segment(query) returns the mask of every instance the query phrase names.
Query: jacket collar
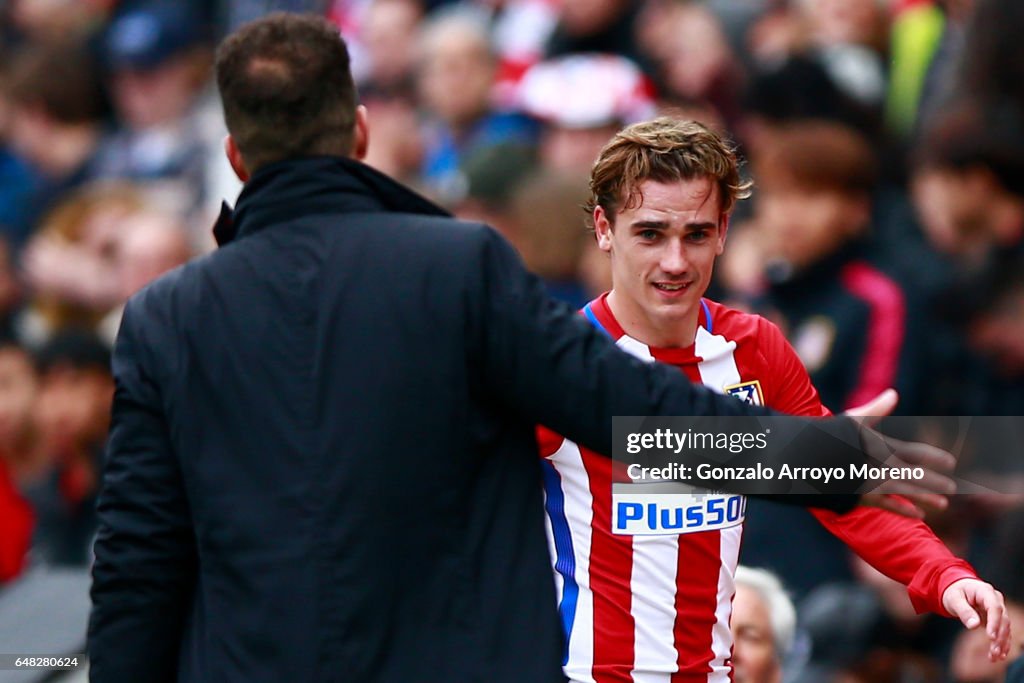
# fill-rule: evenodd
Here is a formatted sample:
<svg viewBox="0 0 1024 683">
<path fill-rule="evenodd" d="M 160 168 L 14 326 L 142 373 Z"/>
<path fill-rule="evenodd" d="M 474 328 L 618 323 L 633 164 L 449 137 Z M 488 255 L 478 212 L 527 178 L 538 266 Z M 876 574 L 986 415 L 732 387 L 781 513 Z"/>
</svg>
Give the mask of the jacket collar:
<svg viewBox="0 0 1024 683">
<path fill-rule="evenodd" d="M 217 245 L 221 246 L 272 224 L 289 221 L 310 214 L 384 211 L 441 216 L 451 216 L 446 211 L 385 175 L 358 161 L 342 157 L 320 156 L 282 161 L 261 167 L 245 185 L 233 211 L 225 201 L 213 230 Z"/>
</svg>

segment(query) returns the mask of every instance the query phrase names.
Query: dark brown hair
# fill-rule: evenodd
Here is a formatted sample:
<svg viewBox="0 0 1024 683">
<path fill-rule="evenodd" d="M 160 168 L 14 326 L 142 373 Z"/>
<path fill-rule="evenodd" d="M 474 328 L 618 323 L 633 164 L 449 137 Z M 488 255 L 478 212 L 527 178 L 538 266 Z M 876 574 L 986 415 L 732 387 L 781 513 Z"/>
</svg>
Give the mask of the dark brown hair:
<svg viewBox="0 0 1024 683">
<path fill-rule="evenodd" d="M 216 53 L 216 75 L 227 126 L 250 170 L 284 159 L 317 155 L 346 155 L 351 152 L 354 138 L 356 95 L 347 48 L 336 27 L 324 19 L 310 15 L 274 13 L 245 25 L 223 41 Z"/>
<path fill-rule="evenodd" d="M 591 198 L 584 207 L 590 215 L 599 204 L 611 218 L 620 210 L 638 207 L 644 201 L 638 187 L 645 181 L 667 182 L 707 177 L 718 185 L 721 214 L 731 213 L 736 201 L 750 196 L 751 182 L 741 180 L 735 149 L 721 137 L 699 122 L 660 117 L 651 121 L 634 124 L 617 133 L 602 150 L 592 169 L 590 181 Z"/>
<path fill-rule="evenodd" d="M 759 186 L 767 190 L 777 187 L 795 187 L 810 191 L 825 190 L 846 193 L 870 193 L 875 187 L 878 171 L 875 154 L 866 138 L 852 128 L 838 123 L 808 120 L 792 124 L 773 134 L 763 147 L 753 164 Z"/>
</svg>

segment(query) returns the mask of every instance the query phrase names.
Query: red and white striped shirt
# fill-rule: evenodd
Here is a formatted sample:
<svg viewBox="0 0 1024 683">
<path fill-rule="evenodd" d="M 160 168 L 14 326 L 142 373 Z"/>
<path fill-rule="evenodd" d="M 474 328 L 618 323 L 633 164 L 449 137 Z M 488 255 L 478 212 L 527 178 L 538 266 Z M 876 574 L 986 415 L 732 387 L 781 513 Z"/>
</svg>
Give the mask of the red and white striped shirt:
<svg viewBox="0 0 1024 683">
<path fill-rule="evenodd" d="M 648 486 L 634 484 L 613 462 L 541 427 L 537 432 L 543 460 L 548 533 L 566 639 L 563 667 L 571 681 L 593 683 L 725 683 L 731 680 L 732 638 L 729 625 L 745 503 L 742 497 L 680 488 L 681 484 L 659 484 L 656 494 Z M 642 359 L 676 365 L 695 383 L 788 413 L 811 416 L 829 415 L 800 361 L 777 327 L 759 316 L 746 314 L 703 299 L 695 343 L 687 348 L 656 349 L 626 335 L 606 304 L 607 293 L 586 306 L 583 313 L 625 350 Z M 917 610 L 942 613 L 941 594 L 956 579 L 976 576 L 968 564 L 954 557 L 925 524 L 873 508 L 860 508 L 843 516 L 812 509 L 815 516 L 877 569 L 907 585 Z M 682 506 L 706 522 L 683 530 L 631 536 L 617 515 L 639 495 L 646 502 L 659 495 L 673 514 Z M 731 514 L 707 514 L 726 509 Z"/>
</svg>

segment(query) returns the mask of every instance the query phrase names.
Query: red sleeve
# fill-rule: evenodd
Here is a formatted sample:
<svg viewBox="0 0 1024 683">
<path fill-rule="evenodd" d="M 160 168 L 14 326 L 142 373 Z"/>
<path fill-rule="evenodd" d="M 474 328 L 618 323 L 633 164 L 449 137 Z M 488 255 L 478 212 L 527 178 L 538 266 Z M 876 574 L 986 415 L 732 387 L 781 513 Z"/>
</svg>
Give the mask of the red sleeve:
<svg viewBox="0 0 1024 683">
<path fill-rule="evenodd" d="M 830 411 L 821 403 L 821 399 L 799 357 L 776 325 L 761 317 L 759 321 L 759 346 L 763 354 L 768 372 L 764 398 L 767 406 L 784 413 L 803 416 L 818 417 L 831 415 Z"/>
<path fill-rule="evenodd" d="M 30 546 L 34 520 L 31 508 L 14 487 L 8 476 L 6 468 L 0 461 L 0 584 L 16 577 L 22 571 L 25 559 Z"/>
<path fill-rule="evenodd" d="M 949 585 L 962 578 L 978 578 L 970 564 L 955 557 L 927 525 L 919 521 L 875 508 L 859 507 L 843 516 L 833 512 L 815 509 L 809 510 L 826 528 L 877 570 L 907 586 L 911 600 L 918 613 L 929 611 L 949 617 L 941 603 L 942 594 Z M 761 332 L 762 345 L 773 381 L 766 389 L 766 405 L 786 413 L 809 416 L 831 415 L 831 411 L 821 404 L 820 398 L 798 356 L 774 324 L 763 320 Z"/>
<path fill-rule="evenodd" d="M 964 578 L 979 578 L 970 564 L 954 556 L 929 527 L 922 522 L 875 508 L 860 507 L 844 515 L 822 510 L 811 510 L 812 514 L 830 531 L 873 567 L 889 577 L 907 586 L 909 595 L 916 611 L 920 613 L 930 611 L 945 616 L 950 616 L 942 606 L 942 594 L 951 583 Z"/>
</svg>

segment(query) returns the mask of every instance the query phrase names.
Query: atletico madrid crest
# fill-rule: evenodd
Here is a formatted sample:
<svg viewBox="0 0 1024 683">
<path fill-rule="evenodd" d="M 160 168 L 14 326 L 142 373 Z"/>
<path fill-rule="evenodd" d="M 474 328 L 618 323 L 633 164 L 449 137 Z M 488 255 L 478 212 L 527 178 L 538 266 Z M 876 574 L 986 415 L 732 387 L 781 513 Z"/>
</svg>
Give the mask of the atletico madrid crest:
<svg viewBox="0 0 1024 683">
<path fill-rule="evenodd" d="M 723 392 L 736 398 L 747 404 L 760 406 L 764 404 L 761 388 L 758 380 L 749 381 L 723 387 Z"/>
</svg>

